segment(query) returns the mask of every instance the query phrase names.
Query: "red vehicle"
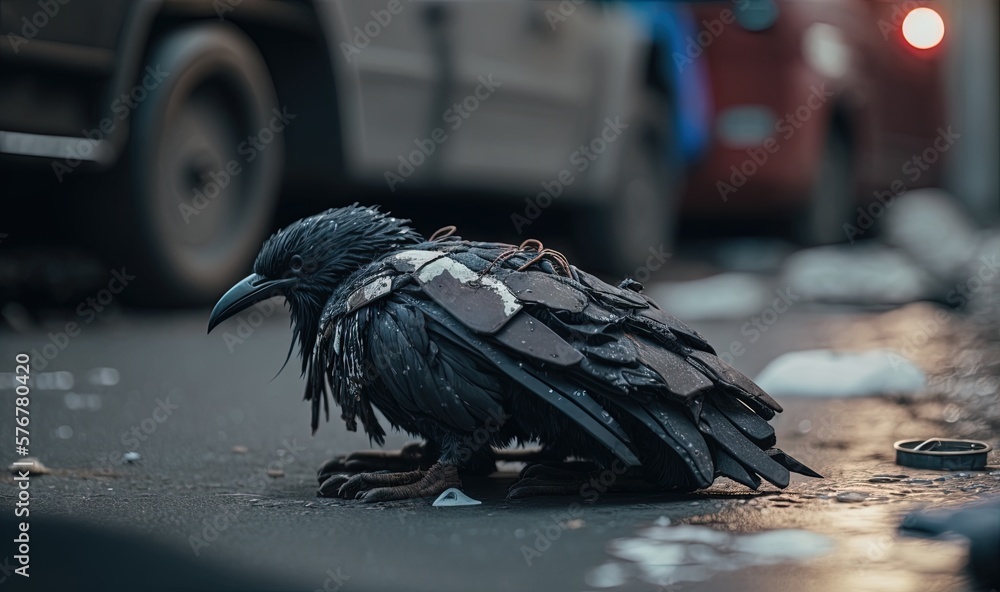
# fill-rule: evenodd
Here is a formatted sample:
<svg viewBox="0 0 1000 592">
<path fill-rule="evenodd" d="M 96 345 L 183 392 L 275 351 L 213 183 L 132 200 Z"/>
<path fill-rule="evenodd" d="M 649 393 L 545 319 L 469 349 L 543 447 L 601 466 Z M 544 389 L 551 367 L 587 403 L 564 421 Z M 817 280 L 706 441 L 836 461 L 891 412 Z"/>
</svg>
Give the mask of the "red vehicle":
<svg viewBox="0 0 1000 592">
<path fill-rule="evenodd" d="M 938 184 L 942 157 L 956 137 L 945 123 L 941 63 L 947 40 L 947 22 L 940 6 L 928 2 L 869 0 L 737 0 L 733 3 L 710 2 L 689 5 L 701 30 L 688 46 L 688 55 L 706 61 L 715 113 L 707 153 L 691 168 L 684 208 L 690 216 L 761 217 L 791 223 L 795 236 L 809 243 L 839 242 L 852 237 L 851 227 L 868 226 L 858 207 L 877 199 L 884 202 L 907 189 Z"/>
</svg>

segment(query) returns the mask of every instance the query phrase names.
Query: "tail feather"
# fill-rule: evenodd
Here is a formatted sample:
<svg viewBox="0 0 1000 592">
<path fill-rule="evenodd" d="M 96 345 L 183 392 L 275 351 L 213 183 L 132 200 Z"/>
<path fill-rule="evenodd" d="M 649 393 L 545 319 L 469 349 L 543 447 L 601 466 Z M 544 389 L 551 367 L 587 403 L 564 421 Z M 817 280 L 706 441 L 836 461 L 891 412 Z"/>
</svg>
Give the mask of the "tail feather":
<svg viewBox="0 0 1000 592">
<path fill-rule="evenodd" d="M 718 474 L 729 478 L 754 490 L 758 489 L 761 483 L 760 477 L 757 474 L 747 471 L 745 467 L 723 450 L 717 448 L 713 450 L 713 456 Z"/>
<path fill-rule="evenodd" d="M 791 471 L 807 476 L 817 478 L 822 478 L 824 477 L 778 448 L 772 448 L 766 452 L 772 459 Z"/>
<path fill-rule="evenodd" d="M 714 477 L 714 471 L 709 450 L 703 438 L 695 430 L 694 439 L 689 431 L 685 432 L 684 428 L 678 427 L 687 420 L 677 420 L 671 417 L 669 412 L 659 407 L 655 401 L 651 401 L 644 405 L 630 398 L 620 397 L 613 400 L 620 409 L 633 417 L 645 426 L 654 435 L 673 450 L 687 466 L 689 475 L 693 483 L 701 488 L 710 486 Z"/>
<path fill-rule="evenodd" d="M 778 487 L 783 488 L 788 485 L 790 476 L 787 468 L 777 462 L 769 456 L 757 445 L 748 439 L 738 430 L 728 420 L 710 401 L 706 401 L 702 411 L 700 429 L 742 465 L 758 474 L 765 479 Z"/>
<path fill-rule="evenodd" d="M 750 398 L 775 412 L 782 412 L 782 408 L 778 403 L 749 378 L 717 357 L 705 352 L 695 350 L 689 353 L 689 362 L 704 368 L 709 376 L 715 376 L 718 382 L 740 391 Z"/>
<path fill-rule="evenodd" d="M 685 454 L 690 458 L 689 465 L 700 487 L 708 487 L 714 479 L 715 468 L 710 448 L 701 433 L 679 407 L 660 401 L 656 401 L 646 406 L 665 430 L 674 439 L 674 450 L 684 451 L 681 455 L 685 459 Z"/>
<path fill-rule="evenodd" d="M 744 434 L 764 449 L 769 448 L 776 443 L 776 436 L 772 426 L 738 399 L 722 394 L 722 396 L 710 396 L 711 403 L 735 426 Z"/>
</svg>

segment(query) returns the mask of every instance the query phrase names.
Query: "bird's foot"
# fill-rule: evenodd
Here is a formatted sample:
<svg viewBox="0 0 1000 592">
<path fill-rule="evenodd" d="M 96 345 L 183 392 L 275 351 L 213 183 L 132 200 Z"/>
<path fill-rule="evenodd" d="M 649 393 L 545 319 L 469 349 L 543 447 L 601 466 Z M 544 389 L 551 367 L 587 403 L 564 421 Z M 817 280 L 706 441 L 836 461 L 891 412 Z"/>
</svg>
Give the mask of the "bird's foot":
<svg viewBox="0 0 1000 592">
<path fill-rule="evenodd" d="M 528 466 L 521 472 L 519 480 L 508 488 L 507 499 L 518 499 L 539 496 L 578 496 L 588 498 L 607 491 L 649 492 L 656 489 L 650 483 L 629 475 L 619 474 L 610 469 L 600 470 L 595 464 L 586 462 L 567 462 L 555 466 L 538 464 Z"/>
<path fill-rule="evenodd" d="M 369 471 L 394 471 L 403 472 L 429 467 L 437 458 L 431 458 L 427 451 L 425 442 L 410 442 L 398 450 L 365 450 L 335 457 L 322 464 L 318 471 L 318 482 L 322 485 L 333 476 L 339 473 L 357 473 Z"/>
<path fill-rule="evenodd" d="M 356 499 L 366 502 L 387 501 L 435 496 L 451 487 L 461 487 L 461 482 L 458 476 L 457 467 L 450 465 L 435 464 L 428 471 L 418 470 L 403 472 L 377 472 L 363 473 L 351 476 L 340 474 L 332 475 L 321 485 L 317 495 L 321 497 L 338 497 L 348 499 Z"/>
</svg>

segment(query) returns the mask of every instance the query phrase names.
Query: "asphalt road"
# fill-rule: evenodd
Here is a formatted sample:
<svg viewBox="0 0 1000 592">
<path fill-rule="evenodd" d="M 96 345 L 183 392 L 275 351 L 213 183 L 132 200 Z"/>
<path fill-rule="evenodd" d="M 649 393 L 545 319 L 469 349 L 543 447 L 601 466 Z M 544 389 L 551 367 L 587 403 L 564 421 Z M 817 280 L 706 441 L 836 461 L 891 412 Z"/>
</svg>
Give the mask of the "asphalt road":
<svg viewBox="0 0 1000 592">
<path fill-rule="evenodd" d="M 821 481 L 796 476 L 786 491 L 765 487 L 757 495 L 729 482 L 692 495 L 601 494 L 594 504 L 581 498 L 503 499 L 512 471 L 465 484 L 468 493 L 484 503 L 473 507 L 432 508 L 429 500 L 368 505 L 315 498 L 315 468 L 332 456 L 370 446 L 365 436 L 347 432 L 336 415 L 312 437 L 295 360 L 273 381 L 291 339 L 285 314 L 280 309 L 266 318 L 247 318 L 240 334 L 236 320 L 205 336 L 208 311 L 159 314 L 120 313 L 110 308 L 89 322 L 71 310 L 23 333 L 0 333 L 0 373 L 14 372 L 16 352 L 56 353 L 31 369 L 36 382 L 30 408 L 31 452 L 52 471 L 30 481 L 31 520 L 36 524 L 31 583 L 9 572 L 13 543 L 1 546 L 0 587 L 56 590 L 42 581 L 58 576 L 77 583 L 90 568 L 103 574 L 105 589 L 151 589 L 189 582 L 230 582 L 235 589 L 360 590 L 726 590 L 942 590 L 963 589 L 961 544 L 900 538 L 894 533 L 903 512 L 924 504 L 957 504 L 1000 490 L 1000 472 L 945 476 L 894 466 L 891 442 L 916 433 L 940 433 L 942 423 L 933 407 L 900 404 L 887 399 L 835 400 L 782 399 L 786 411 L 776 421 L 781 446 L 828 477 Z M 734 363 L 752 375 L 778 353 L 824 343 L 828 328 L 844 321 L 844 314 L 792 311 Z M 16 459 L 11 375 L 2 374 L 0 457 L 6 465 Z M 4 541 L 12 540 L 17 483 L 9 474 L 0 479 Z M 664 524 L 690 524 L 685 571 L 664 566 L 677 548 L 662 546 L 679 533 Z M 715 344 L 738 339 L 741 322 L 694 323 Z M 793 529 L 766 540 L 746 536 L 776 529 Z M 76 336 L 62 336 L 71 320 L 79 324 Z M 402 445 L 409 438 L 392 434 L 388 445 Z M 124 452 L 139 453 L 134 463 L 123 462 Z M 81 525 L 82 532 L 66 530 L 65 523 Z"/>
</svg>

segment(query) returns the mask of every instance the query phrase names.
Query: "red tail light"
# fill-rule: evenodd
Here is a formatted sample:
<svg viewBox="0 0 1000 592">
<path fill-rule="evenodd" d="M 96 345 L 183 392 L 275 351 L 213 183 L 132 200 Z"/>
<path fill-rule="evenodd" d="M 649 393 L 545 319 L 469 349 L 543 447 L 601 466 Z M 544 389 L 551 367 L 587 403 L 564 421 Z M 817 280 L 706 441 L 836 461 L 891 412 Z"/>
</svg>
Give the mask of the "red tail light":
<svg viewBox="0 0 1000 592">
<path fill-rule="evenodd" d="M 939 45 L 944 36 L 945 25 L 942 17 L 932 8 L 920 7 L 909 12 L 904 19 L 902 25 L 902 33 L 905 40 L 913 47 L 919 49 L 929 49 Z"/>
</svg>

